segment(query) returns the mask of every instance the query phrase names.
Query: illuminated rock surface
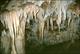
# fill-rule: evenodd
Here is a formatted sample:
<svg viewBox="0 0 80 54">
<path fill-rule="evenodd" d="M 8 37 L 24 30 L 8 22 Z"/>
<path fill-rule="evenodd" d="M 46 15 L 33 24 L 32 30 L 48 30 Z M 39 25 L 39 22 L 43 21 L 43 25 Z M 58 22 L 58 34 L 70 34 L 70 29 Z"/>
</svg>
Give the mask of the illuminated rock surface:
<svg viewBox="0 0 80 54">
<path fill-rule="evenodd" d="M 21 27 L 18 31 L 24 31 L 26 32 L 23 32 L 19 33 L 21 39 L 18 40 L 16 37 L 15 43 L 16 42 L 15 44 L 17 49 L 16 49 L 18 54 L 23 54 L 27 53 L 25 54 L 69 54 L 67 53 L 72 54 L 78 54 L 80 53 L 79 51 L 80 45 L 79 41 L 80 43 L 80 27 L 79 29 L 80 25 L 80 2 L 78 0 L 74 1 L 74 0 L 67 1 L 63 1 L 59 0 L 60 1 L 54 0 L 39 0 L 41 1 L 37 0 L 36 1 L 34 0 L 9 0 L 5 1 L 5 0 L 0 2 L 0 16 L 6 8 L 7 9 L 10 11 L 13 10 L 20 10 L 21 7 L 23 11 L 24 4 L 28 3 L 26 2 L 31 2 L 35 5 L 38 6 L 39 10 L 44 11 L 44 15 L 42 20 L 40 19 L 36 19 L 35 21 L 35 16 L 28 14 L 28 16 L 26 20 L 26 25 L 24 22 L 25 20 L 23 20 L 23 21 L 20 25 Z M 12 40 L 10 36 L 9 37 L 8 29 L 6 29 L 4 25 L 6 23 L 2 23 L 3 18 L 0 18 L 0 54 L 11 54 L 12 49 L 11 44 L 12 46 Z M 42 29 L 41 26 L 42 25 L 43 25 L 41 21 L 43 20 L 44 22 L 44 31 L 43 36 L 39 36 L 43 33 L 40 33 L 39 28 Z M 39 12 L 39 15 L 38 13 L 37 18 L 41 17 L 42 13 L 43 12 Z M 22 46 L 26 47 L 25 48 L 25 49 L 24 51 L 24 48 L 20 47 L 21 46 Z M 19 51 L 21 52 L 26 51 L 24 52 L 26 53 L 19 53 Z M 24 38 L 25 37 L 25 40 L 21 40 Z M 25 29 L 23 28 L 22 27 L 25 27 Z M 28 10 L 24 11 L 25 12 Z M 19 13 L 21 13 L 20 11 Z M 25 18 L 24 16 L 23 18 Z M 19 30 L 21 29 L 23 30 Z M 23 38 L 21 38 L 22 36 Z M 26 45 L 24 46 L 24 44 Z M 15 54 L 14 52 L 13 54 Z"/>
</svg>

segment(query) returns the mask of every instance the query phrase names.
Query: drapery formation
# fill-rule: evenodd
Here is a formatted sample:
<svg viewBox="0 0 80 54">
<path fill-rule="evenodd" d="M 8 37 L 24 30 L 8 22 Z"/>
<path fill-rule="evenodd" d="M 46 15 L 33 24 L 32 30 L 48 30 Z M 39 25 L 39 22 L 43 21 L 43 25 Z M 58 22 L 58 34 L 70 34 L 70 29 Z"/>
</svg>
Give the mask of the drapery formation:
<svg viewBox="0 0 80 54">
<path fill-rule="evenodd" d="M 4 32 L 9 32 L 5 35 L 7 36 L 8 33 L 11 39 L 12 44 L 11 47 L 11 54 L 24 54 L 25 49 L 24 51 L 25 42 L 24 44 L 25 40 L 25 35 L 24 37 L 25 33 L 25 26 L 26 22 L 28 24 L 30 24 L 30 20 L 36 20 L 34 21 L 38 20 L 39 24 L 39 30 L 40 36 L 44 36 L 43 35 L 43 28 L 44 22 L 43 24 L 44 20 L 43 22 L 44 17 L 43 19 L 44 12 L 43 9 L 40 8 L 40 7 L 33 4 L 29 2 L 27 4 L 23 4 L 23 6 L 19 7 L 19 9 L 6 10 L 2 11 L 4 12 L 0 14 L 0 18 L 1 22 L 3 25 L 4 26 L 5 26 Z M 5 30 L 6 28 L 7 30 L 8 31 Z M 42 38 L 44 37 L 40 37 Z"/>
<path fill-rule="evenodd" d="M 2 54 L 25 54 L 25 47 L 27 43 L 27 41 L 41 44 L 44 43 L 49 44 L 53 44 L 61 42 L 70 40 L 74 39 L 79 38 L 79 29 L 78 31 L 80 24 L 79 26 L 80 20 L 80 11 L 79 6 L 77 6 L 75 2 L 73 1 L 75 0 L 66 1 L 62 0 L 64 1 L 58 0 L 59 1 L 55 0 L 49 0 L 37 1 L 33 0 L 33 1 L 28 0 L 24 0 L 22 3 L 22 1 L 12 0 L 7 6 L 5 9 L 0 12 L 0 23 L 1 27 L 0 31 L 0 35 L 2 50 L 5 52 Z M 8 46 L 6 49 L 7 44 Z"/>
</svg>

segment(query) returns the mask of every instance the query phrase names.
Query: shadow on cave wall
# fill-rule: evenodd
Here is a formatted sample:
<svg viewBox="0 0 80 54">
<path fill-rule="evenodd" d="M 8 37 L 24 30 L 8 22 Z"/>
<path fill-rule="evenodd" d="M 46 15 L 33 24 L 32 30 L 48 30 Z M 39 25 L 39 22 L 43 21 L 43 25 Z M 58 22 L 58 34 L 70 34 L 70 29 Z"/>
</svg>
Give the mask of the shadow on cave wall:
<svg viewBox="0 0 80 54">
<path fill-rule="evenodd" d="M 2 0 L 4 1 L 0 0 L 0 11 L 5 9 L 11 0 Z"/>
</svg>

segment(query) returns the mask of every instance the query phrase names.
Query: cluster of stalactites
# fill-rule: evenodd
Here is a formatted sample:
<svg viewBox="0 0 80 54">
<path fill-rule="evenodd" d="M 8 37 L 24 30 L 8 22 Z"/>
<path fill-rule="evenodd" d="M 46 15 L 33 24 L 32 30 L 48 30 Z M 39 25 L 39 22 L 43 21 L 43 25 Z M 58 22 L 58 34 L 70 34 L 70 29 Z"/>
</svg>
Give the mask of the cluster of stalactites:
<svg viewBox="0 0 80 54">
<path fill-rule="evenodd" d="M 67 14 L 69 14 L 66 12 L 69 12 L 69 7 L 73 2 L 74 4 L 74 0 L 66 1 L 62 0 L 64 1 L 58 0 L 59 1 L 55 0 L 54 2 L 52 1 L 48 8 L 47 8 L 45 16 L 47 21 L 48 19 L 49 18 L 50 20 L 50 22 L 52 30 L 53 30 L 53 22 L 56 17 L 56 21 L 55 19 L 57 25 L 59 29 L 60 32 L 60 27 L 64 26 L 65 22 L 67 18 Z M 51 16 L 49 15 L 54 15 L 52 17 L 47 17 L 47 16 Z M 62 26 L 60 25 L 63 24 Z M 49 26 L 48 25 L 48 27 L 49 27 Z"/>
<path fill-rule="evenodd" d="M 6 19 L 3 20 L 6 22 L 8 22 L 6 25 L 8 26 L 6 27 L 10 27 L 10 25 L 8 25 L 9 22 L 8 21 L 12 20 L 13 22 L 15 22 L 11 24 L 14 24 L 19 23 L 16 25 L 20 26 L 24 24 L 21 24 L 24 23 L 25 25 L 26 22 L 29 23 L 31 19 L 32 21 L 34 19 L 37 23 L 37 20 L 39 24 L 40 36 L 43 36 L 43 32 L 45 28 L 44 27 L 45 21 L 47 21 L 47 26 L 49 29 L 49 25 L 48 24 L 52 25 L 51 26 L 52 31 L 53 29 L 54 26 L 53 25 L 55 20 L 58 27 L 60 32 L 60 30 L 61 24 L 65 24 L 65 22 L 67 18 L 67 16 L 71 16 L 71 13 L 73 13 L 73 11 L 71 11 L 72 9 L 70 11 L 69 6 L 70 5 L 75 1 L 73 0 L 68 1 L 64 1 L 58 0 L 60 1 L 54 0 L 55 1 L 51 0 L 46 0 L 42 1 L 38 1 L 28 2 L 25 3 L 32 3 L 27 5 L 28 4 L 23 5 L 25 4 L 15 3 L 17 4 L 13 6 L 16 8 L 13 8 L 9 10 L 10 6 L 9 8 L 9 6 L 5 9 L 7 9 L 10 11 L 5 14 L 3 12 L 3 18 L 8 18 L 7 19 L 7 21 L 5 21 Z M 45 10 L 45 8 L 44 8 L 45 4 L 47 5 Z M 15 20 L 13 19 L 13 20 L 11 18 L 17 18 Z M 71 17 L 67 19 L 69 19 L 70 22 Z M 79 13 L 79 11 L 75 11 L 78 13 Z M 16 27 L 14 27 L 15 29 L 16 32 Z M 12 29 L 14 28 L 9 28 Z M 14 5 L 10 5 L 12 6 Z M 15 11 L 15 15 L 14 13 Z M 50 23 L 49 21 L 50 19 Z M 21 21 L 22 23 L 20 23 Z M 16 26 L 15 24 L 14 26 Z M 40 2 L 40 5 L 39 3 Z M 44 6 L 41 6 L 42 5 Z M 33 17 L 34 16 L 36 17 Z M 69 25 L 69 22 L 68 23 Z"/>
</svg>

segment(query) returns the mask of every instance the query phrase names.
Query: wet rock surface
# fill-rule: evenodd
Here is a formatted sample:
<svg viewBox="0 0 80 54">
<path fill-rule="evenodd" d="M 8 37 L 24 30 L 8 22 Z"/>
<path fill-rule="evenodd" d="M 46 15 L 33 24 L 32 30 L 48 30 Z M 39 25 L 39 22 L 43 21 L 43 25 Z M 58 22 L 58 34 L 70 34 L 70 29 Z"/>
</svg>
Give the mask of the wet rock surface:
<svg viewBox="0 0 80 54">
<path fill-rule="evenodd" d="M 20 1 L 14 0 L 10 0 L 10 2 L 7 1 L 9 0 L 5 1 L 1 3 L 0 4 L 0 10 L 6 10 L 4 9 L 12 10 L 16 9 L 17 10 L 21 8 L 25 4 L 28 2 L 32 2 L 34 4 L 38 6 L 44 10 L 46 19 L 44 23 L 44 30 L 43 39 L 40 39 L 39 36 L 40 32 L 39 34 L 39 27 L 40 27 L 39 23 L 39 19 L 38 18 L 35 22 L 35 20 L 31 18 L 30 23 L 26 22 L 25 29 L 25 50 L 26 54 L 80 54 L 79 49 L 80 51 L 80 15 L 79 11 L 78 11 L 74 11 L 77 10 L 77 8 L 79 8 L 79 7 L 79 3 L 77 3 L 78 5 L 76 5 L 73 3 L 74 5 L 72 7 L 70 6 L 71 8 L 67 10 L 69 13 L 69 14 L 67 14 L 68 15 L 67 18 L 65 21 L 65 23 L 62 23 L 61 21 L 60 32 L 56 21 L 58 17 L 57 18 L 58 14 L 57 13 L 59 12 L 55 12 L 58 10 L 56 10 L 59 7 L 54 7 L 54 4 L 56 3 L 54 3 L 56 0 L 55 1 L 51 0 L 39 0 L 41 1 L 37 0 L 36 1 L 34 0 L 18 0 Z M 10 37 L 9 38 L 8 29 L 5 28 L 1 22 L 1 19 L 0 21 L 0 54 L 10 54 L 12 49 L 11 46 L 12 42 L 10 41 L 12 41 Z M 68 17 L 71 17 L 69 24 L 68 26 L 68 19 L 69 21 Z M 34 19 L 34 16 L 28 15 L 31 16 L 27 18 L 33 17 Z M 63 11 L 62 16 L 63 18 L 64 13 Z M 72 8 L 75 6 L 76 8 Z M 73 15 L 69 15 L 70 13 L 71 14 Z M 54 8 L 55 8 L 56 8 L 55 11 Z M 20 45 L 20 40 L 19 43 Z M 65 4 L 64 2 L 63 4 Z M 78 10 L 80 10 L 80 9 L 78 9 Z M 71 12 L 69 12 L 70 10 Z M 1 11 L 0 13 L 1 15 Z M 54 11 L 55 13 L 53 13 Z M 39 17 L 38 15 L 37 17 Z M 16 42 L 18 42 L 17 40 Z M 4 5 L 5 4 L 7 5 Z M 78 13 L 75 13 L 76 12 Z"/>
</svg>

